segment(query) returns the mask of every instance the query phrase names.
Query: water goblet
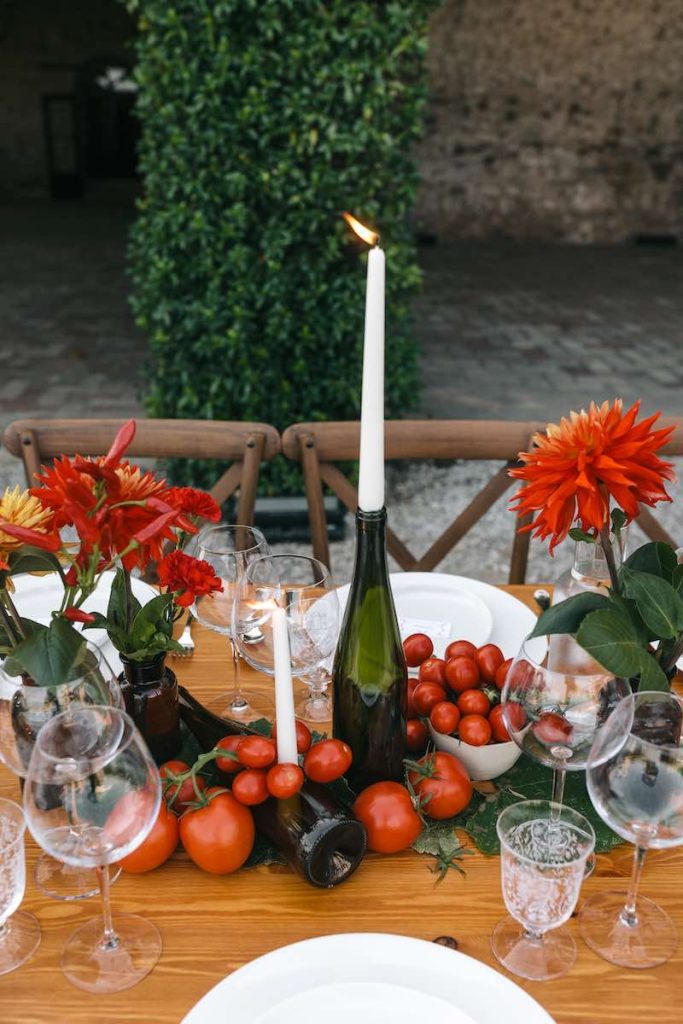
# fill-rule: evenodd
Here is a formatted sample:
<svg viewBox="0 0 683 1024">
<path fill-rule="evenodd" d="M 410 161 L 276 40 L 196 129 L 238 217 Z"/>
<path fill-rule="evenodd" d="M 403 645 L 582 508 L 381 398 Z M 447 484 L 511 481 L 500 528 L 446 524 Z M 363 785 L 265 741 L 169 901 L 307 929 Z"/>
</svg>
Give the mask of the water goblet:
<svg viewBox="0 0 683 1024">
<path fill-rule="evenodd" d="M 112 918 L 109 895 L 109 877 L 107 866 L 130 854 L 147 836 L 157 818 L 161 797 L 160 777 L 147 747 L 131 718 L 122 710 L 110 707 L 80 706 L 58 714 L 41 729 L 33 749 L 24 788 L 24 805 L 28 826 L 36 841 L 50 854 L 70 864 L 96 870 L 102 898 L 103 917 L 82 925 L 68 940 L 62 954 L 62 968 L 68 980 L 79 988 L 96 993 L 121 991 L 137 984 L 152 968 L 160 956 L 161 944 L 158 928 L 144 917 L 126 914 Z"/>
<path fill-rule="evenodd" d="M 562 805 L 566 772 L 585 769 L 593 741 L 622 699 L 631 694 L 630 683 L 597 666 L 594 671 L 584 672 L 575 666 L 548 668 L 547 657 L 538 658 L 538 640 L 530 641 L 526 639 L 509 670 L 501 696 L 503 715 L 510 737 L 530 757 L 553 769 L 552 803 Z"/>
<path fill-rule="evenodd" d="M 491 939 L 492 951 L 501 964 L 512 973 L 531 980 L 545 980 L 563 975 L 571 968 L 576 958 L 576 946 L 570 933 L 561 927 L 571 916 L 576 906 L 588 859 L 592 855 L 595 843 L 594 831 L 586 818 L 571 809 L 540 800 L 516 803 L 506 808 L 497 819 L 497 830 L 501 845 L 501 880 L 504 902 L 511 916 L 501 920 L 493 931 Z"/>
<path fill-rule="evenodd" d="M 587 767 L 587 781 L 590 798 L 600 817 L 618 834 L 635 845 L 632 874 L 627 892 L 608 891 L 591 896 L 584 904 L 579 921 L 582 937 L 593 950 L 610 962 L 624 967 L 645 968 L 657 966 L 670 958 L 677 947 L 676 927 L 668 914 L 655 902 L 639 894 L 639 885 L 647 849 L 665 849 L 683 844 L 683 748 L 681 741 L 683 701 L 673 693 L 645 691 L 631 696 L 616 709 L 606 727 L 596 738 Z"/>
<path fill-rule="evenodd" d="M 24 896 L 25 884 L 25 862 L 24 847 L 25 817 L 22 808 L 12 801 L 0 797 L 0 975 L 11 972 L 29 959 L 39 945 L 41 936 L 39 923 L 33 914 L 18 910 Z"/>
<path fill-rule="evenodd" d="M 197 598 L 192 608 L 193 615 L 204 626 L 226 636 L 229 640 L 234 672 L 234 689 L 231 697 L 222 696 L 211 705 L 216 714 L 244 718 L 254 717 L 255 712 L 241 691 L 240 656 L 238 644 L 241 638 L 235 633 L 234 608 L 237 587 L 249 564 L 258 557 L 269 554 L 269 547 L 262 533 L 254 527 L 229 524 L 223 524 L 202 530 L 192 554 L 208 562 L 222 582 L 223 591 Z M 251 643 L 257 643 L 260 638 L 258 632 L 251 632 Z"/>
</svg>

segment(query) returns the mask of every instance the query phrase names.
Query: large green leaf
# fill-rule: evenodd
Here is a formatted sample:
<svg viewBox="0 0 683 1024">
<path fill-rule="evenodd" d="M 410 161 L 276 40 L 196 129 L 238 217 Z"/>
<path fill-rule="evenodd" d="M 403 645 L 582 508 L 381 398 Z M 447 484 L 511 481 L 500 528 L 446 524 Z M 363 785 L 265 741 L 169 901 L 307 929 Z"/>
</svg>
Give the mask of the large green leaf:
<svg viewBox="0 0 683 1024">
<path fill-rule="evenodd" d="M 637 674 L 640 670 L 643 647 L 642 642 L 634 626 L 628 617 L 613 609 L 594 611 L 584 619 L 576 635 L 577 642 L 601 665 L 619 677 L 628 678 Z"/>
<path fill-rule="evenodd" d="M 9 575 L 17 575 L 25 573 L 38 572 L 61 572 L 61 566 L 55 554 L 30 545 L 26 545 L 11 553 L 8 559 Z"/>
<path fill-rule="evenodd" d="M 639 674 L 640 676 L 639 691 L 670 691 L 670 683 L 660 664 L 654 656 L 645 651 L 642 652 Z"/>
<path fill-rule="evenodd" d="M 142 648 L 147 644 L 152 642 L 157 634 L 162 634 L 166 638 L 170 637 L 172 630 L 172 624 L 167 613 L 173 601 L 173 594 L 161 594 L 151 600 L 137 611 L 133 623 L 131 634 L 131 645 L 136 648 Z"/>
<path fill-rule="evenodd" d="M 635 600 L 642 619 L 658 638 L 670 638 L 679 634 L 683 629 L 683 601 L 671 584 L 660 577 L 647 572 L 623 568 L 621 578 L 625 595 Z"/>
<path fill-rule="evenodd" d="M 67 680 L 73 667 L 79 659 L 86 641 L 82 634 L 62 618 L 56 618 L 46 627 L 37 629 L 13 650 L 12 659 L 16 665 L 20 666 L 22 671 L 28 673 L 37 684 L 43 686 L 59 685 Z"/>
<path fill-rule="evenodd" d="M 621 571 L 625 569 L 648 573 L 670 581 L 677 564 L 676 554 L 670 546 L 662 542 L 651 542 L 643 545 L 630 555 L 625 561 Z"/>
<path fill-rule="evenodd" d="M 608 596 L 590 592 L 583 592 L 552 606 L 540 615 L 532 632 L 531 637 L 553 634 L 576 634 L 586 616 L 597 610 L 610 608 L 610 602 Z"/>
<path fill-rule="evenodd" d="M 127 594 L 125 571 L 122 567 L 118 567 L 111 588 L 107 612 L 107 618 L 111 624 L 125 631 L 127 630 L 127 613 L 128 601 L 130 601 L 131 613 L 131 623 L 142 607 L 140 603 L 132 593 Z"/>
</svg>

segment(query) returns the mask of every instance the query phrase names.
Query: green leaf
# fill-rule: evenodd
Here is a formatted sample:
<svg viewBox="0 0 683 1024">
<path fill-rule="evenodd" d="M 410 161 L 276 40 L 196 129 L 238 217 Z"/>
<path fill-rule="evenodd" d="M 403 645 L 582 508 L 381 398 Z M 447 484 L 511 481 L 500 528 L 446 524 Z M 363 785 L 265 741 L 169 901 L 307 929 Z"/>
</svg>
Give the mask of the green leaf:
<svg viewBox="0 0 683 1024">
<path fill-rule="evenodd" d="M 672 575 L 672 585 L 679 595 L 683 595 L 683 564 L 678 564 Z"/>
<path fill-rule="evenodd" d="M 61 574 L 61 565 L 55 554 L 32 546 L 26 545 L 11 553 L 8 559 L 10 576 L 34 572 L 57 572 Z"/>
<path fill-rule="evenodd" d="M 560 633 L 576 634 L 579 628 L 587 615 L 600 609 L 606 609 L 610 607 L 610 602 L 608 596 L 589 592 L 584 592 L 575 595 L 549 608 L 540 615 L 530 636 L 534 637 Z"/>
<path fill-rule="evenodd" d="M 256 732 L 261 735 L 269 738 L 272 733 L 272 724 L 270 720 L 264 717 L 250 722 L 247 725 Z"/>
<path fill-rule="evenodd" d="M 142 648 L 148 643 L 152 643 L 156 634 L 161 633 L 165 637 L 170 637 L 172 632 L 172 625 L 168 613 L 173 600 L 173 594 L 162 594 L 155 597 L 137 611 L 133 621 L 131 633 L 131 644 L 137 648 Z"/>
<path fill-rule="evenodd" d="M 669 680 L 655 657 L 643 650 L 640 667 L 640 675 L 639 692 L 650 691 L 664 691 L 668 692 L 670 688 Z"/>
<path fill-rule="evenodd" d="M 59 685 L 68 679 L 73 668 L 79 660 L 86 641 L 82 634 L 61 617 L 52 620 L 49 626 L 35 631 L 18 645 L 12 653 L 13 660 L 41 686 Z"/>
<path fill-rule="evenodd" d="M 619 677 L 628 678 L 639 673 L 643 651 L 642 642 L 635 628 L 628 617 L 613 609 L 594 611 L 584 619 L 576 635 L 576 640 L 599 664 Z"/>
<path fill-rule="evenodd" d="M 125 577 L 125 570 L 120 566 L 116 572 L 111 588 L 107 611 L 107 618 L 112 625 L 126 631 L 127 623 L 127 597 Z M 131 593 L 130 597 L 131 605 L 131 622 L 136 617 L 142 606 L 135 596 Z"/>
<path fill-rule="evenodd" d="M 616 535 L 618 535 L 627 523 L 627 517 L 621 508 L 614 508 L 611 512 L 611 521 L 612 525 L 611 532 Z"/>
<path fill-rule="evenodd" d="M 625 561 L 621 571 L 625 569 L 647 573 L 657 576 L 670 581 L 677 565 L 676 554 L 670 546 L 662 542 L 651 542 L 643 545 L 634 552 Z"/>
<path fill-rule="evenodd" d="M 650 573 L 624 568 L 621 577 L 625 595 L 635 600 L 642 619 L 658 638 L 672 638 L 683 630 L 683 601 L 671 584 L 660 577 Z"/>
<path fill-rule="evenodd" d="M 592 543 L 596 543 L 596 539 L 593 535 L 575 527 L 569 530 L 569 537 L 577 542 Z"/>
</svg>

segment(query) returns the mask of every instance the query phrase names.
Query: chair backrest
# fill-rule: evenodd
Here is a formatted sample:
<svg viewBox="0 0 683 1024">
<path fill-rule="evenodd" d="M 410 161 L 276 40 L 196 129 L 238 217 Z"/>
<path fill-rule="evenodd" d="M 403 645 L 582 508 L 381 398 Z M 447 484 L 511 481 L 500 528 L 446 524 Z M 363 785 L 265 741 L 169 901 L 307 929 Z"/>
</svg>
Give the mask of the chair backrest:
<svg viewBox="0 0 683 1024">
<path fill-rule="evenodd" d="M 637 522 L 650 540 L 664 542 L 675 548 L 683 543 L 683 538 L 679 537 L 677 542 L 661 525 L 647 507 L 642 506 Z M 676 429 L 667 445 L 662 448 L 659 455 L 670 456 L 683 456 L 683 417 L 671 418 L 663 417 L 661 421 L 657 421 L 656 428 L 673 425 Z"/>
<path fill-rule="evenodd" d="M 271 460 L 280 450 L 280 435 L 274 427 L 264 423 L 193 420 L 138 419 L 135 437 L 126 454 L 132 458 L 185 458 L 214 460 L 231 463 L 211 488 L 212 495 L 220 505 L 239 487 L 236 521 L 247 525 L 252 524 L 260 463 Z M 62 454 L 69 455 L 98 456 L 107 452 L 124 419 L 83 419 L 63 420 L 23 419 L 11 423 L 4 432 L 3 441 L 9 452 L 23 461 L 27 479 L 31 485 L 42 463 Z"/>
<path fill-rule="evenodd" d="M 409 571 L 431 571 L 489 509 L 515 482 L 508 475 L 508 469 L 517 463 L 518 452 L 529 449 L 533 433 L 545 428 L 544 423 L 527 421 L 398 420 L 385 422 L 385 456 L 387 460 L 486 460 L 499 464 L 490 479 L 423 555 L 418 559 L 391 530 L 386 531 L 388 550 L 402 568 Z M 328 485 L 350 511 L 355 512 L 358 499 L 357 490 L 335 463 L 359 459 L 360 423 L 356 422 L 295 423 L 285 431 L 282 438 L 282 450 L 288 458 L 302 462 L 314 554 L 329 566 L 330 555 L 324 507 L 322 485 Z M 529 532 L 520 533 L 515 529 L 529 520 L 516 518 L 508 580 L 513 583 L 524 583 L 528 558 Z"/>
</svg>

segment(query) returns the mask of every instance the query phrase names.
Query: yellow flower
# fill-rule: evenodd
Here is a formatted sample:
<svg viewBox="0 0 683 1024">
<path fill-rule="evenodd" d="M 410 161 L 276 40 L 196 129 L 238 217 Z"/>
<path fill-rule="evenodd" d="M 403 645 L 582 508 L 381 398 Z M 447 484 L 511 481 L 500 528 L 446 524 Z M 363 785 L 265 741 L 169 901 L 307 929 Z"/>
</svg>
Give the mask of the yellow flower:
<svg viewBox="0 0 683 1024">
<path fill-rule="evenodd" d="M 44 508 L 39 499 L 31 495 L 28 490 L 20 490 L 18 485 L 11 489 L 7 488 L 0 498 L 0 522 L 14 525 L 46 534 L 52 530 L 52 523 L 53 515 L 52 510 Z M 27 542 L 4 533 L 0 525 L 0 569 L 7 568 L 7 557 L 13 551 L 22 547 Z"/>
</svg>

